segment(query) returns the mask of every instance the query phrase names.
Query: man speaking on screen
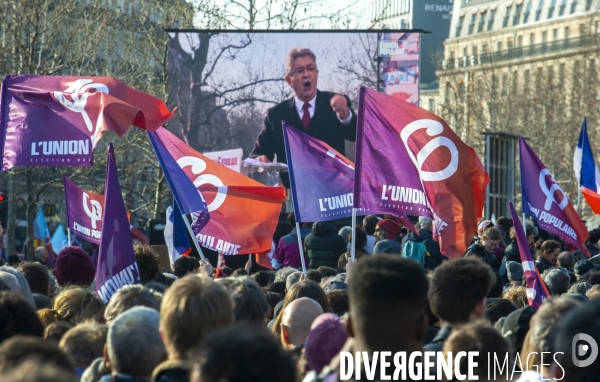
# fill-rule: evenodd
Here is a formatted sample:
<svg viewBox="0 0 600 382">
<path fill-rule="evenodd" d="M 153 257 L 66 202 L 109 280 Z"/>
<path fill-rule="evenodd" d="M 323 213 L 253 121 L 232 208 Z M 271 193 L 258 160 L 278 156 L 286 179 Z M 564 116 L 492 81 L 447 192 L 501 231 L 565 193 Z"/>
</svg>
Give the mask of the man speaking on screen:
<svg viewBox="0 0 600 382">
<path fill-rule="evenodd" d="M 316 63 L 316 55 L 308 48 L 294 48 L 287 55 L 285 65 L 286 74 L 285 79 L 294 92 L 294 97 L 279 104 L 268 110 L 264 128 L 259 134 L 251 155 L 259 161 L 267 163 L 273 161 L 275 153 L 279 162 L 286 162 L 285 151 L 282 128 L 282 121 L 302 132 L 325 142 L 341 154 L 345 155 L 345 144 L 344 140 L 355 141 L 357 117 L 350 107 L 350 102 L 347 96 L 330 92 L 321 91 L 317 89 L 318 70 Z M 280 175 L 284 186 L 289 189 L 289 178 L 285 172 Z"/>
</svg>

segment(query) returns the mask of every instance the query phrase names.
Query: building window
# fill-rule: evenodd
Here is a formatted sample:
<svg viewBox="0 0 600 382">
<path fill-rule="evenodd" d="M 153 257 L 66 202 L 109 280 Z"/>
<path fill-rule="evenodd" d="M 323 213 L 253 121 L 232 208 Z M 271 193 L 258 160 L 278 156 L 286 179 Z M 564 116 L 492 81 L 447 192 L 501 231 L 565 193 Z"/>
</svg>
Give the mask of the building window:
<svg viewBox="0 0 600 382">
<path fill-rule="evenodd" d="M 488 45 L 484 43 L 483 45 L 482 43 L 482 51 L 483 53 L 487 53 L 488 51 Z"/>
<path fill-rule="evenodd" d="M 523 37 L 524 36 L 520 35 L 518 36 L 517 37 L 517 47 L 522 47 L 523 45 Z"/>
<path fill-rule="evenodd" d="M 429 111 L 433 113 L 435 113 L 435 100 L 433 99 L 429 99 Z"/>
<path fill-rule="evenodd" d="M 538 7 L 536 11 L 536 14 L 535 21 L 539 21 L 541 16 L 543 5 L 544 0 L 539 0 Z"/>
<path fill-rule="evenodd" d="M 507 93 L 508 82 L 508 78 L 507 74 L 503 74 L 502 76 L 501 87 L 501 95 L 506 95 Z"/>
<path fill-rule="evenodd" d="M 522 4 L 517 4 L 515 8 L 515 13 L 513 17 L 513 22 L 512 24 L 513 26 L 519 24 L 522 8 Z"/>
<path fill-rule="evenodd" d="M 592 1 L 593 0 L 586 0 L 586 5 L 585 10 L 588 11 L 591 9 Z"/>
<path fill-rule="evenodd" d="M 467 47 L 464 47 L 463 50 L 463 57 L 467 57 L 468 55 L 468 51 Z"/>
<path fill-rule="evenodd" d="M 565 40 L 569 39 L 570 32 L 570 28 L 568 26 L 564 28 L 564 38 Z"/>
<path fill-rule="evenodd" d="M 553 41 L 557 41 L 558 39 L 558 29 L 556 28 L 554 29 L 553 30 Z"/>
<path fill-rule="evenodd" d="M 487 11 L 485 11 L 481 13 L 477 32 L 479 33 L 483 31 L 485 23 L 485 19 L 486 17 Z"/>
<path fill-rule="evenodd" d="M 551 2 L 550 6 L 548 10 L 548 14 L 547 18 L 549 19 L 553 17 L 554 10 L 555 8 L 556 0 L 551 0 Z"/>
<path fill-rule="evenodd" d="M 561 0 L 561 4 L 559 8 L 559 16 L 563 16 L 565 11 L 566 7 L 567 0 Z"/>
<path fill-rule="evenodd" d="M 525 25 L 528 21 L 531 10 L 532 4 L 532 0 L 529 0 L 526 5 L 524 14 L 523 18 L 523 22 Z"/>
<path fill-rule="evenodd" d="M 558 77 L 559 75 L 558 81 L 559 87 L 562 88 L 564 87 L 565 68 L 565 63 L 561 63 L 559 66 L 559 70 Z"/>
<path fill-rule="evenodd" d="M 577 5 L 577 0 L 573 0 L 571 4 L 570 13 L 571 14 L 575 13 L 575 12 Z"/>
<path fill-rule="evenodd" d="M 502 41 L 498 41 L 497 46 L 497 51 L 499 52 L 501 51 L 503 46 Z"/>
<path fill-rule="evenodd" d="M 505 16 L 503 20 L 503 28 L 506 28 L 508 25 L 508 23 L 511 11 L 512 6 L 507 6 Z"/>
<path fill-rule="evenodd" d="M 542 34 L 542 44 L 546 44 L 547 42 L 547 31 L 543 31 Z"/>
<path fill-rule="evenodd" d="M 459 19 L 458 24 L 456 28 L 456 37 L 459 37 L 461 33 L 462 28 L 464 20 L 464 16 L 460 16 Z"/>
<path fill-rule="evenodd" d="M 507 48 L 508 50 L 512 50 L 513 48 L 513 41 L 510 37 L 507 42 Z"/>
<path fill-rule="evenodd" d="M 535 43 L 535 33 L 530 33 L 529 38 L 529 43 L 530 45 L 534 45 Z"/>
<path fill-rule="evenodd" d="M 471 21 L 468 27 L 468 34 L 472 34 L 473 33 L 475 24 L 475 20 L 477 16 L 476 12 L 475 14 L 472 14 L 471 19 Z"/>
<path fill-rule="evenodd" d="M 530 70 L 528 69 L 526 69 L 524 73 L 524 89 L 530 89 Z"/>
<path fill-rule="evenodd" d="M 488 20 L 487 31 L 491 31 L 494 22 L 496 11 L 495 9 L 490 11 L 490 15 Z"/>
<path fill-rule="evenodd" d="M 518 85 L 518 71 L 514 71 L 513 73 L 512 80 L 512 92 L 515 93 L 516 93 Z"/>
</svg>

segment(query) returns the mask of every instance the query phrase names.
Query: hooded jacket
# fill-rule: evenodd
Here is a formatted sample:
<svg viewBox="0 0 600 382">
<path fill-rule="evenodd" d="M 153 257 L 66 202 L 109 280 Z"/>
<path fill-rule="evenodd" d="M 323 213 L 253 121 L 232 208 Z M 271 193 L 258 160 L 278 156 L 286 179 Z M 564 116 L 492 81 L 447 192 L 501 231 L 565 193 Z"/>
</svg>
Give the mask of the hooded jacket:
<svg viewBox="0 0 600 382">
<path fill-rule="evenodd" d="M 441 254 L 439 243 L 433 239 L 431 230 L 420 229 L 418 235 L 412 232 L 407 235 L 407 240 L 418 242 L 424 242 L 425 247 L 429 254 L 429 256 L 425 257 L 425 268 L 432 270 L 438 266 L 445 260 L 447 260 L 447 258 Z"/>
<path fill-rule="evenodd" d="M 292 267 L 298 269 L 301 265 L 300 252 L 298 244 L 297 230 L 294 228 L 290 233 L 280 238 L 277 248 L 273 257 L 272 263 L 275 269 L 278 269 L 282 267 Z M 311 228 L 301 228 L 300 232 L 302 243 L 307 235 L 311 233 Z M 305 252 L 305 260 L 308 264 L 308 260 Z"/>
<path fill-rule="evenodd" d="M 317 268 L 321 266 L 336 268 L 340 255 L 347 251 L 347 245 L 343 238 L 337 234 L 336 228 L 329 222 L 315 222 L 310 233 L 306 236 L 304 244 L 309 260 L 310 268 Z"/>
</svg>

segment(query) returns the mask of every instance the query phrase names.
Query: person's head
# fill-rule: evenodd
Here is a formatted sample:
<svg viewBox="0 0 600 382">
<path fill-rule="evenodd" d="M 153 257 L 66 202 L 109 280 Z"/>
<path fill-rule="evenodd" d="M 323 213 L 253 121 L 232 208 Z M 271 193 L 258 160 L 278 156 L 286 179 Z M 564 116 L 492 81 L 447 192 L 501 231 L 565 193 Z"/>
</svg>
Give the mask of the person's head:
<svg viewBox="0 0 600 382">
<path fill-rule="evenodd" d="M 0 348 L 0 375 L 3 376 L 9 371 L 18 366 L 22 361 L 28 357 L 36 357 L 45 364 L 52 365 L 70 372 L 73 372 L 73 366 L 66 355 L 59 347 L 57 343 L 50 341 L 45 341 L 40 337 L 33 337 L 25 335 L 17 335 L 1 343 Z"/>
<path fill-rule="evenodd" d="M 304 342 L 304 355 L 307 362 L 311 369 L 319 373 L 335 356 L 339 354 L 348 337 L 345 331 L 343 321 L 336 315 L 330 313 L 326 313 L 317 317 L 313 322 Z"/>
<path fill-rule="evenodd" d="M 17 267 L 21 261 L 18 255 L 9 255 L 7 261 L 9 266 Z"/>
<path fill-rule="evenodd" d="M 342 237 L 347 244 L 350 242 L 351 234 L 352 230 L 350 226 L 344 226 L 338 231 L 338 235 Z"/>
<path fill-rule="evenodd" d="M 297 269 L 290 267 L 285 267 L 278 270 L 278 271 L 275 276 L 275 283 L 280 282 L 286 282 L 288 276 L 293 273 L 298 271 Z"/>
<path fill-rule="evenodd" d="M 109 364 L 113 374 L 124 374 L 137 378 L 149 380 L 153 370 L 165 356 L 165 348 L 159 332 L 160 315 L 156 310 L 146 307 L 136 306 L 121 314 L 111 322 L 108 329 L 107 344 L 104 354 L 105 361 Z M 187 325 L 201 325 L 201 322 L 187 323 Z"/>
<path fill-rule="evenodd" d="M 600 230 L 599 228 L 595 228 L 597 229 L 594 229 L 589 232 L 589 236 L 587 240 L 586 239 L 586 244 L 589 244 L 593 246 L 598 247 L 598 243 L 600 240 Z"/>
<path fill-rule="evenodd" d="M 380 219 L 375 215 L 368 215 L 364 217 L 362 227 L 367 234 L 372 236 L 376 234 L 375 233 L 376 226 Z"/>
<path fill-rule="evenodd" d="M 266 320 L 267 322 L 274 318 L 274 310 L 278 303 L 282 301 L 283 299 L 282 295 L 278 293 L 270 291 L 266 290 L 268 291 L 265 291 L 265 295 L 270 308 L 267 314 Z"/>
<path fill-rule="evenodd" d="M 237 277 L 248 276 L 248 272 L 245 269 L 239 268 L 235 270 L 234 270 L 232 274 L 232 277 Z"/>
<path fill-rule="evenodd" d="M 324 277 L 324 275 L 320 272 L 317 270 L 313 270 L 315 269 L 307 271 L 307 279 L 315 282 L 320 284 Z"/>
<path fill-rule="evenodd" d="M 199 361 L 193 369 L 190 380 L 192 382 L 252 381 L 271 382 L 296 382 L 295 368 L 289 354 L 282 349 L 273 336 L 263 330 L 254 330 L 238 325 L 210 333 L 199 348 Z"/>
<path fill-rule="evenodd" d="M 503 297 L 509 300 L 513 303 L 519 308 L 521 308 L 528 305 L 528 299 L 526 293 L 526 288 L 522 286 L 512 286 L 504 293 Z"/>
<path fill-rule="evenodd" d="M 376 224 L 375 235 L 378 240 L 389 239 L 395 239 L 402 229 L 402 225 L 395 220 L 389 219 L 383 219 Z"/>
<path fill-rule="evenodd" d="M 3 284 L 7 286 L 9 290 L 18 295 L 23 296 L 23 293 L 20 285 L 17 278 L 12 274 L 11 273 L 0 270 L 0 280 Z"/>
<path fill-rule="evenodd" d="M 542 243 L 540 250 L 540 256 L 549 262 L 550 264 L 555 265 L 559 254 L 561 250 L 561 246 L 560 243 L 554 240 L 547 240 Z"/>
<path fill-rule="evenodd" d="M 425 217 L 419 217 L 418 224 L 419 224 L 419 228 L 428 231 L 433 231 L 433 221 L 431 218 Z"/>
<path fill-rule="evenodd" d="M 151 291 L 141 284 L 136 284 L 132 285 L 127 285 L 122 287 L 113 294 L 107 305 L 106 310 L 104 315 L 107 323 L 115 319 L 118 315 L 135 306 L 145 306 L 156 310 L 160 310 L 160 299 L 156 293 Z"/>
<path fill-rule="evenodd" d="M 37 293 L 32 294 L 32 295 L 35 305 L 35 307 L 36 311 L 42 309 L 51 308 L 52 304 L 52 302 L 50 298 L 46 295 L 39 294 Z"/>
<path fill-rule="evenodd" d="M 530 322 L 532 317 L 536 312 L 536 310 L 528 305 L 526 305 L 510 313 L 505 319 L 501 319 L 496 323 L 495 327 L 499 330 L 503 337 L 507 339 L 511 343 L 513 352 L 517 352 L 521 351 L 522 347 L 530 328 Z"/>
<path fill-rule="evenodd" d="M 600 284 L 595 284 L 597 285 L 593 285 L 590 289 L 589 288 L 585 294 L 586 297 L 591 300 L 600 298 Z"/>
<path fill-rule="evenodd" d="M 549 352 L 553 354 L 556 350 L 555 343 L 556 334 L 561 326 L 564 317 L 566 313 L 576 308 L 579 303 L 573 299 L 559 298 L 551 298 L 545 300 L 538 310 L 533 316 L 530 323 L 529 344 L 525 343 L 523 351 L 522 358 L 527 357 L 528 361 L 529 370 L 534 369 L 534 364 L 541 368 L 541 354 L 544 352 Z M 560 348 L 560 351 L 565 351 L 565 348 Z M 532 354 L 528 358 L 527 354 Z"/>
<path fill-rule="evenodd" d="M 234 314 L 236 322 L 257 323 L 264 323 L 265 318 L 270 308 L 266 298 L 265 294 L 258 284 L 251 277 L 238 277 L 232 278 L 217 279 L 215 282 L 223 287 L 229 294 L 233 300 L 234 304 Z"/>
<path fill-rule="evenodd" d="M 53 313 L 58 320 L 62 320 L 69 321 L 75 324 L 82 322 L 89 319 L 98 320 L 102 319 L 105 311 L 105 306 L 101 299 L 96 296 L 92 291 L 78 287 L 73 287 L 64 290 L 55 297 L 53 305 Z"/>
<path fill-rule="evenodd" d="M 600 273 L 596 271 L 591 273 L 588 279 L 588 281 L 592 286 L 600 284 Z"/>
<path fill-rule="evenodd" d="M 79 382 L 72 370 L 68 370 L 50 364 L 46 364 L 44 358 L 33 356 L 28 356 L 24 359 L 20 360 L 20 363 L 2 375 L 2 382 L 54 382 L 58 381 L 65 382 Z"/>
<path fill-rule="evenodd" d="M 524 272 L 522 264 L 515 261 L 506 261 L 506 270 L 507 276 L 509 280 L 512 284 L 517 286 L 521 285 L 524 276 Z"/>
<path fill-rule="evenodd" d="M 32 293 L 36 293 L 41 294 L 47 296 L 49 295 L 49 281 L 50 277 L 47 268 L 40 264 L 35 262 L 24 262 L 19 265 L 19 270 L 23 275 L 26 279 Z"/>
<path fill-rule="evenodd" d="M 288 289 L 282 306 L 275 318 L 272 328 L 273 333 L 279 336 L 280 331 L 279 331 L 284 309 L 293 301 L 302 297 L 307 297 L 313 299 L 322 307 L 324 312 L 330 312 L 330 307 L 324 290 L 316 283 L 310 280 L 304 280 L 292 285 L 290 289 Z"/>
<path fill-rule="evenodd" d="M 287 216 L 287 220 L 291 227 L 295 229 L 296 228 L 295 224 L 296 224 L 295 214 L 292 210 Z M 298 222 L 300 228 L 304 228 L 306 225 L 306 223 Z"/>
<path fill-rule="evenodd" d="M 514 303 L 507 299 L 499 298 L 494 298 L 492 299 L 488 299 L 486 303 L 485 318 L 493 325 L 501 318 L 507 316 L 514 311 L 517 310 L 517 306 Z"/>
<path fill-rule="evenodd" d="M 86 368 L 97 358 L 102 357 L 108 329 L 106 325 L 100 324 L 83 324 L 72 328 L 63 335 L 59 343 L 59 347 L 65 352 L 72 364 L 76 367 Z"/>
<path fill-rule="evenodd" d="M 310 49 L 304 48 L 294 48 L 287 53 L 285 67 L 286 73 L 285 80 L 292 89 L 296 97 L 305 102 L 308 102 L 316 96 L 317 90 L 318 69 L 316 63 L 316 56 Z"/>
<path fill-rule="evenodd" d="M 281 343 L 289 349 L 299 346 L 303 346 L 313 321 L 320 315 L 324 313 L 322 307 L 315 301 L 306 297 L 302 297 L 291 302 L 283 311 L 280 329 L 281 331 Z"/>
<path fill-rule="evenodd" d="M 559 296 L 567 292 L 570 286 L 570 277 L 567 271 L 561 268 L 552 268 L 545 271 L 542 275 L 542 277 L 546 285 L 551 296 Z"/>
<path fill-rule="evenodd" d="M 600 300 L 595 299 L 589 302 L 578 305 L 565 315 L 560 325 L 557 329 L 555 344 L 555 349 L 563 353 L 557 355 L 557 360 L 561 367 L 555 366 L 556 370 L 553 375 L 557 380 L 561 378 L 566 382 L 593 382 L 597 381 L 600 374 L 600 360 L 597 356 L 591 363 L 583 364 L 586 360 L 591 360 L 593 350 L 590 339 L 596 344 L 600 343 L 600 327 L 598 324 L 598 318 L 600 315 Z M 584 349 L 582 345 L 588 345 L 587 352 L 581 352 Z"/>
<path fill-rule="evenodd" d="M 593 286 L 590 283 L 586 282 L 578 282 L 576 283 L 571 285 L 571 286 L 568 291 L 569 292 L 574 293 L 578 293 L 584 295 L 586 295 L 587 291 Z"/>
<path fill-rule="evenodd" d="M 481 242 L 486 251 L 490 252 L 499 245 L 500 241 L 501 241 L 502 237 L 499 230 L 495 226 L 491 225 L 484 229 L 481 238 Z"/>
<path fill-rule="evenodd" d="M 224 288 L 208 277 L 202 276 L 190 276 L 178 280 L 166 291 L 161 303 L 160 320 L 161 334 L 170 359 L 179 360 L 186 359 L 188 350 L 197 345 L 208 332 L 232 324 L 234 319 L 234 308 L 232 299 Z"/>
<path fill-rule="evenodd" d="M 295 271 L 287 276 L 286 283 L 286 290 L 289 290 L 292 286 L 300 281 L 300 277 L 302 276 L 302 272 L 298 271 Z"/>
<path fill-rule="evenodd" d="M 33 306 L 35 306 L 32 295 L 30 287 L 24 275 L 20 271 L 15 268 L 8 266 L 0 266 L 0 271 L 4 272 L 9 273 L 14 276 L 17 280 L 21 293 L 26 300 Z"/>
<path fill-rule="evenodd" d="M 356 249 L 363 250 L 367 243 L 367 235 L 365 231 L 359 227 L 357 227 L 355 233 L 356 237 L 355 246 Z"/>
<path fill-rule="evenodd" d="M 572 271 L 575 263 L 574 264 L 574 259 L 572 254 L 571 253 L 567 251 L 562 251 L 564 252 L 560 252 L 557 258 L 558 267 L 559 266 Z"/>
<path fill-rule="evenodd" d="M 496 225 L 499 226 L 501 226 L 504 230 L 505 233 L 508 234 L 513 226 L 513 222 L 510 218 L 502 216 L 503 217 L 499 217 L 496 221 Z"/>
<path fill-rule="evenodd" d="M 200 266 L 199 261 L 197 258 L 186 256 L 181 256 L 174 261 L 173 268 L 173 272 L 178 278 L 182 278 L 184 276 L 188 274 L 194 274 L 198 273 L 198 270 Z"/>
<path fill-rule="evenodd" d="M 13 336 L 20 335 L 36 336 L 43 337 L 44 328 L 33 307 L 23 297 L 8 291 L 0 291 L 0 343 Z"/>
<path fill-rule="evenodd" d="M 454 329 L 443 345 L 442 351 L 445 357 L 450 352 L 455 356 L 460 352 L 479 352 L 473 358 L 477 366 L 473 368 L 473 374 L 480 380 L 487 380 L 488 372 L 494 368 L 493 360 L 497 359 L 501 362 L 505 359 L 506 355 L 512 353 L 510 345 L 502 335 L 495 329 L 480 322 L 465 325 L 459 328 Z M 447 381 L 451 382 L 458 381 L 456 377 L 459 373 L 465 376 L 469 374 L 469 358 L 464 357 L 454 365 L 458 370 L 453 370 L 453 377 Z M 494 381 L 509 381 L 512 368 L 508 367 L 495 374 Z M 509 355 L 508 360 L 512 359 Z"/>
<path fill-rule="evenodd" d="M 73 246 L 62 249 L 58 254 L 55 272 L 56 279 L 59 285 L 63 287 L 71 285 L 85 287 L 89 286 L 94 280 L 96 273 L 93 263 L 90 257 L 83 249 Z"/>
<path fill-rule="evenodd" d="M 347 327 L 348 332 L 358 345 L 358 349 L 404 351 L 421 350 L 425 336 L 427 321 L 426 315 L 427 295 L 427 280 L 423 269 L 417 262 L 395 256 L 383 254 L 363 259 L 355 264 L 348 286 L 350 305 Z M 395 330 L 399 326 L 405 329 L 401 331 Z"/>
<path fill-rule="evenodd" d="M 274 282 L 271 286 L 268 287 L 269 291 L 277 293 L 283 298 L 285 295 L 286 288 L 286 284 L 285 281 L 276 281 L 278 282 Z"/>
<path fill-rule="evenodd" d="M 334 313 L 339 316 L 341 316 L 349 311 L 349 307 L 348 290 L 346 289 L 335 289 L 337 290 L 327 291 L 326 294 L 327 298 L 332 311 Z"/>
<path fill-rule="evenodd" d="M 317 268 L 318 271 L 323 274 L 324 277 L 329 277 L 336 276 L 338 273 L 335 269 L 330 267 L 325 266 L 321 266 Z"/>
<path fill-rule="evenodd" d="M 480 222 L 477 227 L 477 234 L 480 239 L 482 237 L 485 230 L 486 229 L 489 227 L 493 226 L 493 223 L 489 220 L 484 220 Z"/>
<path fill-rule="evenodd" d="M 486 297 L 496 281 L 496 276 L 484 262 L 478 259 L 468 258 L 462 258 L 455 260 L 447 260 L 437 267 L 430 280 L 429 299 L 433 313 L 441 319 L 454 326 L 476 320 L 482 317 L 485 310 Z"/>
<path fill-rule="evenodd" d="M 578 281 L 587 281 L 592 274 L 596 269 L 595 265 L 589 260 L 585 259 L 586 260 L 580 260 L 575 263 L 574 267 L 574 271 L 576 275 Z"/>
<path fill-rule="evenodd" d="M 34 249 L 34 255 L 37 261 L 41 262 L 46 263 L 48 259 L 48 253 L 45 247 L 41 246 Z"/>
<path fill-rule="evenodd" d="M 268 272 L 264 271 L 259 271 L 253 274 L 252 274 L 251 278 L 261 287 L 267 287 L 269 283 L 270 277 Z"/>
<path fill-rule="evenodd" d="M 154 250 L 148 245 L 137 242 L 134 245 L 134 251 L 139 272 L 140 278 L 140 283 L 145 284 L 154 279 L 158 276 L 159 270 L 159 265 L 158 256 Z"/>
<path fill-rule="evenodd" d="M 57 321 L 50 324 L 45 328 L 43 338 L 49 341 L 54 341 L 58 344 L 62 338 L 70 329 L 74 327 L 73 323 L 66 321 Z"/>
</svg>

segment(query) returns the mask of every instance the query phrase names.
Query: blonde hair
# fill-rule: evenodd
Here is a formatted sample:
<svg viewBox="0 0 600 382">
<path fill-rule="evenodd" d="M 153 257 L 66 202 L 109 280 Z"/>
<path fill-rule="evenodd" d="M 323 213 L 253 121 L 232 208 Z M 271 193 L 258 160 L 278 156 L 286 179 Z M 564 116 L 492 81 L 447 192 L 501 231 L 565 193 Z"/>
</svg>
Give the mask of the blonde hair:
<svg viewBox="0 0 600 382">
<path fill-rule="evenodd" d="M 166 291 L 161 303 L 160 314 L 160 323 L 166 348 L 170 359 L 177 359 L 182 360 L 186 359 L 188 350 L 198 345 L 208 332 L 232 324 L 234 320 L 234 305 L 232 299 L 224 288 L 216 283 L 210 277 L 195 275 L 189 275 L 178 280 Z"/>
<path fill-rule="evenodd" d="M 528 305 L 528 300 L 526 292 L 526 288 L 522 286 L 513 286 L 504 293 L 503 298 L 507 299 L 514 303 L 519 309 Z"/>
<path fill-rule="evenodd" d="M 103 315 L 105 308 L 104 303 L 93 293 L 81 287 L 70 287 L 62 291 L 55 297 L 52 310 L 53 315 L 59 320 L 68 321 L 77 324 L 88 319 L 96 319 L 100 313 Z"/>
</svg>

